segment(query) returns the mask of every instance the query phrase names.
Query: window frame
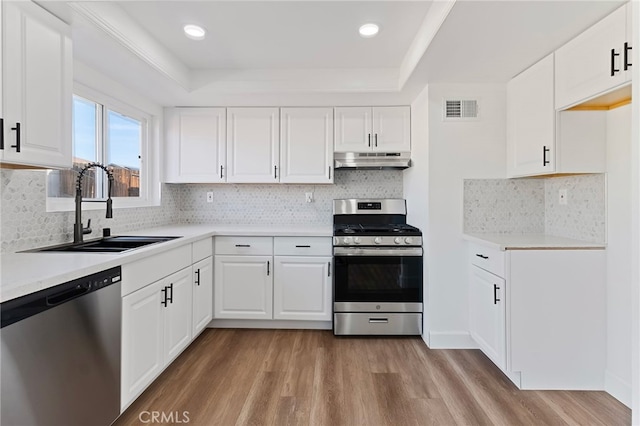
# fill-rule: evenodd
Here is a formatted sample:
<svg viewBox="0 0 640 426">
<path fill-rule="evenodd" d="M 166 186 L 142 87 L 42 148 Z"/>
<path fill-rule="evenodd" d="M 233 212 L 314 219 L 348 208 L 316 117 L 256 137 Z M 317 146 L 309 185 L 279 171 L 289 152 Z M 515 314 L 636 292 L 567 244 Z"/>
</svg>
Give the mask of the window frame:
<svg viewBox="0 0 640 426">
<path fill-rule="evenodd" d="M 140 197 L 113 197 L 113 209 L 160 206 L 160 185 L 158 161 L 159 133 L 159 118 L 130 104 L 78 83 L 74 83 L 73 95 L 95 103 L 101 105 L 101 116 L 98 120 L 100 128 L 98 133 L 101 139 L 97 144 L 97 150 L 104 159 L 106 155 L 108 139 L 108 110 L 131 118 L 141 122 L 140 173 Z M 46 212 L 62 212 L 75 210 L 74 198 L 56 197 L 46 196 Z M 99 203 L 87 203 L 82 206 L 83 210 L 100 210 L 105 208 Z M 49 180 L 47 175 L 46 185 L 48 189 Z"/>
</svg>

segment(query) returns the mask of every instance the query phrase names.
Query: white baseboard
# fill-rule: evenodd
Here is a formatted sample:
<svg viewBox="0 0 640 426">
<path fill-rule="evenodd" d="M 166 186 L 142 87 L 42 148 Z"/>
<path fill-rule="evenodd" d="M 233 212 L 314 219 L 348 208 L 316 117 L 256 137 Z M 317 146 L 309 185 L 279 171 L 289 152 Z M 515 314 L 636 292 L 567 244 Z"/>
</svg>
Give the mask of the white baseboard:
<svg viewBox="0 0 640 426">
<path fill-rule="evenodd" d="M 604 390 L 625 405 L 630 408 L 632 403 L 632 392 L 631 385 L 618 376 L 613 374 L 609 371 L 605 369 L 605 381 Z"/>
<path fill-rule="evenodd" d="M 309 329 L 332 330 L 332 321 L 302 321 L 280 320 L 252 320 L 230 319 L 214 319 L 206 326 L 209 328 L 244 328 L 267 329 Z"/>
<path fill-rule="evenodd" d="M 436 332 L 432 331 L 429 333 L 428 346 L 432 349 L 477 349 L 478 347 L 475 341 L 473 340 L 468 332 Z"/>
</svg>

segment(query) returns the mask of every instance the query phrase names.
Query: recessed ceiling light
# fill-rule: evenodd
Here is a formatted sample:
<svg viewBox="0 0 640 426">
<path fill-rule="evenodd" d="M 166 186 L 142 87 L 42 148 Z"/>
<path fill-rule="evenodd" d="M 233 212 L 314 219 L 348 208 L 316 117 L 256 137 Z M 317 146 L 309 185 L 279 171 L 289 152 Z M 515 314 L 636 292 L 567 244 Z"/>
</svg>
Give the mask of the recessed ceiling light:
<svg viewBox="0 0 640 426">
<path fill-rule="evenodd" d="M 379 31 L 379 26 L 375 24 L 371 23 L 368 23 L 363 25 L 359 28 L 359 32 L 362 37 L 366 38 L 370 38 L 376 36 Z"/>
<path fill-rule="evenodd" d="M 185 25 L 183 29 L 187 37 L 194 40 L 201 40 L 205 38 L 206 31 L 201 27 L 197 25 L 189 24 L 190 25 Z"/>
</svg>

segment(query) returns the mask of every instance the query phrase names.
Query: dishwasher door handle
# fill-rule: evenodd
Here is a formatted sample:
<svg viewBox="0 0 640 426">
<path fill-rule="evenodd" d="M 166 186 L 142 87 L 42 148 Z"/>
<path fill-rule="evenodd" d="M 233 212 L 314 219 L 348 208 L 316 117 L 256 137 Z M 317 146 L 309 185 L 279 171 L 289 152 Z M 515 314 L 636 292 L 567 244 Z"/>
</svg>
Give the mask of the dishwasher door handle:
<svg viewBox="0 0 640 426">
<path fill-rule="evenodd" d="M 55 306 L 63 303 L 83 295 L 90 291 L 90 287 L 80 287 L 80 286 L 72 289 L 63 291 L 59 293 L 47 296 L 46 299 L 46 306 Z"/>
</svg>

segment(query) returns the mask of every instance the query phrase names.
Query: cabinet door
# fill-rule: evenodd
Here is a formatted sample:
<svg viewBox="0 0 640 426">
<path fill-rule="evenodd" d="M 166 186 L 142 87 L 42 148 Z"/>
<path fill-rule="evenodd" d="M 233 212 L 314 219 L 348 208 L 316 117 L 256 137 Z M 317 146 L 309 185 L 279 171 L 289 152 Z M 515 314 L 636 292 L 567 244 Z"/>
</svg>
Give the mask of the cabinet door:
<svg viewBox="0 0 640 426">
<path fill-rule="evenodd" d="M 481 350 L 503 371 L 506 367 L 506 321 L 505 298 L 505 280 L 475 266 L 470 266 L 470 298 L 469 302 L 470 310 L 470 335 L 476 342 Z"/>
<path fill-rule="evenodd" d="M 147 387 L 162 370 L 164 366 L 163 345 L 163 310 L 161 294 L 161 282 L 156 282 L 122 298 L 122 363 L 121 386 L 121 407 L 124 408 Z"/>
<path fill-rule="evenodd" d="M 163 308 L 164 336 L 164 346 L 165 364 L 170 363 L 191 342 L 192 316 L 192 287 L 193 283 L 191 274 L 192 268 L 188 267 L 162 280 L 161 283 L 162 288 L 166 288 L 166 294 L 167 306 Z"/>
<path fill-rule="evenodd" d="M 372 109 L 369 107 L 342 107 L 334 109 L 335 143 L 334 148 L 334 152 L 370 152 L 372 149 L 373 140 L 372 129 Z"/>
<path fill-rule="evenodd" d="M 514 78 L 507 84 L 507 133 L 508 177 L 545 174 L 555 172 L 555 119 L 554 96 L 554 58 L 551 54 Z"/>
<path fill-rule="evenodd" d="M 280 183 L 333 183 L 332 165 L 333 161 L 333 108 L 282 108 L 280 112 L 281 119 L 280 128 L 281 132 L 280 163 L 281 170 Z"/>
<path fill-rule="evenodd" d="M 244 183 L 277 183 L 280 176 L 279 167 L 279 108 L 228 108 L 227 113 L 227 182 Z"/>
<path fill-rule="evenodd" d="M 406 106 L 400 106 L 398 107 L 373 107 L 373 138 L 372 147 L 374 151 L 383 152 L 410 152 L 411 148 L 410 139 L 410 107 Z"/>
<path fill-rule="evenodd" d="M 181 183 L 202 182 L 207 183 L 224 182 L 226 159 L 226 110 L 222 108 L 166 108 L 165 112 L 166 154 L 165 158 L 166 168 L 165 181 Z"/>
<path fill-rule="evenodd" d="M 561 109 L 605 92 L 630 80 L 630 73 L 624 71 L 624 43 L 632 41 L 626 39 L 626 8 L 623 6 L 557 50 L 555 71 L 556 79 L 556 99 L 555 108 Z M 613 58 L 612 63 L 612 48 L 620 55 Z M 619 70 L 612 75 L 612 66 Z"/>
<path fill-rule="evenodd" d="M 214 274 L 215 278 L 214 293 L 214 314 L 216 318 L 251 319 L 272 319 L 272 292 L 273 260 L 271 256 L 215 256 Z"/>
<path fill-rule="evenodd" d="M 203 330 L 212 319 L 213 307 L 213 258 L 209 257 L 193 265 L 194 284 L 193 285 L 193 307 L 192 336 L 195 337 Z"/>
<path fill-rule="evenodd" d="M 72 86 L 72 51 L 69 26 L 33 2 L 3 2 L 3 74 L 4 149 L 1 153 L 3 162 L 57 168 L 69 168 L 72 164 L 71 120 Z M 15 146 L 19 144 L 20 151 Z"/>
<path fill-rule="evenodd" d="M 274 319 L 303 320 L 312 320 L 331 321 L 331 304 L 332 297 L 331 292 L 332 285 L 331 272 L 331 257 L 281 256 L 276 256 L 274 260 L 275 265 L 274 278 Z"/>
</svg>

